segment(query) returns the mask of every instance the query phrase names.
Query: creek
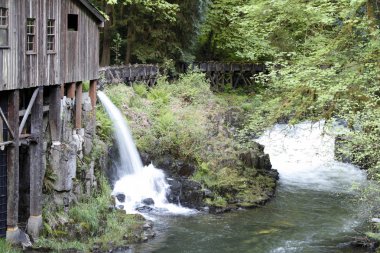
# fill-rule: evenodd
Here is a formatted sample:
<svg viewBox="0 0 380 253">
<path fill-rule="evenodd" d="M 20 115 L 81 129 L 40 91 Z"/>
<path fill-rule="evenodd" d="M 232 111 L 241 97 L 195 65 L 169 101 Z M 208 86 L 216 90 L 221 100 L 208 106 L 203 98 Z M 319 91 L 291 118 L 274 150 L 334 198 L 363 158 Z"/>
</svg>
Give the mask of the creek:
<svg viewBox="0 0 380 253">
<path fill-rule="evenodd" d="M 131 172 L 121 172 L 122 176 L 115 186 L 114 193 L 122 192 L 127 198 L 123 206 L 126 211 L 133 211 L 144 198 L 153 198 L 158 211 L 148 215 L 154 220 L 157 237 L 147 243 L 137 245 L 123 253 L 152 252 L 161 253 L 198 252 L 206 253 L 219 252 L 286 253 L 294 252 L 311 253 L 367 252 L 365 248 L 349 248 L 349 243 L 364 227 L 369 216 L 369 207 L 364 205 L 359 201 L 361 189 L 368 184 L 365 173 L 352 165 L 334 161 L 334 134 L 328 132 L 323 121 L 315 123 L 306 122 L 294 126 L 276 125 L 256 141 L 265 146 L 265 152 L 269 154 L 274 169 L 279 171 L 280 177 L 275 198 L 263 207 L 250 210 L 240 210 L 220 215 L 213 215 L 195 212 L 167 203 L 164 196 L 168 188 L 163 172 L 151 166 L 142 167 L 140 158 L 132 158 L 139 164 Z M 99 97 L 116 125 L 116 133 L 126 127 L 128 145 L 132 147 L 132 155 L 136 155 L 134 144 L 127 127 L 119 124 L 123 119 L 121 115 L 104 94 L 100 93 Z M 124 138 L 115 133 L 119 143 Z"/>
<path fill-rule="evenodd" d="M 251 210 L 242 210 L 221 215 L 214 215 L 204 214 L 192 216 L 182 216 L 160 217 L 156 222 L 158 238 L 146 244 L 136 246 L 131 252 L 154 252 L 158 253 L 197 252 L 207 253 L 216 252 L 288 253 L 292 252 L 307 253 L 333 253 L 368 252 L 363 248 L 351 248 L 348 243 L 365 227 L 368 216 L 368 207 L 364 207 L 358 200 L 360 196 L 360 188 L 365 186 L 367 182 L 365 173 L 354 166 L 334 161 L 334 136 L 325 132 L 324 122 L 312 123 L 307 122 L 291 127 L 284 125 L 277 125 L 263 135 L 258 141 L 265 146 L 265 152 L 270 154 L 272 164 L 280 173 L 280 179 L 275 198 L 264 207 Z"/>
</svg>

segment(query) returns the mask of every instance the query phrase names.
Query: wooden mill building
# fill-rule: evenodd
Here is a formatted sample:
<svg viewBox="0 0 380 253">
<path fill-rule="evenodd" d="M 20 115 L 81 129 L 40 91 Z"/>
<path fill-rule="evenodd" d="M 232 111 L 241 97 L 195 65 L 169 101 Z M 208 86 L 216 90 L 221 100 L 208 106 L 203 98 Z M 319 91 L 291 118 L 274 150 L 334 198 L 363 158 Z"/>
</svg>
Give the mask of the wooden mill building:
<svg viewBox="0 0 380 253">
<path fill-rule="evenodd" d="M 90 84 L 89 93 L 94 107 L 96 96 L 96 83 L 98 78 L 99 60 L 99 29 L 103 24 L 104 18 L 88 0 L 0 0 L 0 130 L 0 188 L 0 236 L 11 240 L 19 234 L 20 175 L 25 173 L 25 164 L 28 165 L 26 176 L 29 180 L 28 191 L 28 208 L 27 230 L 30 235 L 37 236 L 42 224 L 42 189 L 44 174 L 43 166 L 44 145 L 60 145 L 62 136 L 61 125 L 61 101 L 63 97 L 72 99 L 75 104 L 73 111 L 75 122 L 73 129 L 82 129 L 81 115 L 82 83 L 88 80 Z M 27 149 L 28 156 L 23 156 L 20 151 L 21 146 Z M 50 134 L 46 140 L 46 132 Z M 44 121 L 48 122 L 46 129 Z"/>
</svg>

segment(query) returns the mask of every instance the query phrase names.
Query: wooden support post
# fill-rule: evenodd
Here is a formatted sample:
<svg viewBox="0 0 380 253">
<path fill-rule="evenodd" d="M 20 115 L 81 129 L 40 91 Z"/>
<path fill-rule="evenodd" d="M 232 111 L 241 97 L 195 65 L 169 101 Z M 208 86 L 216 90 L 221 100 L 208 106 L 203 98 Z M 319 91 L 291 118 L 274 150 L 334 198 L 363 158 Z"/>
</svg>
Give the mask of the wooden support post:
<svg viewBox="0 0 380 253">
<path fill-rule="evenodd" d="M 97 80 L 91 80 L 90 83 L 89 96 L 90 96 L 93 113 L 95 110 L 97 98 Z"/>
<path fill-rule="evenodd" d="M 67 97 L 72 99 L 75 98 L 76 83 L 70 83 L 69 85 L 68 83 Z"/>
<path fill-rule="evenodd" d="M 10 233 L 15 231 L 17 229 L 18 217 L 19 188 L 19 136 L 16 134 L 13 139 L 13 144 L 8 146 L 7 149 L 8 168 L 7 169 L 7 196 L 8 194 L 7 203 L 7 226 Z M 15 90 L 10 92 L 8 99 L 8 114 L 9 124 L 15 133 L 19 133 L 19 109 L 20 99 L 19 90 Z M 7 232 L 7 238 L 8 236 L 8 230 Z"/>
<path fill-rule="evenodd" d="M 76 86 L 75 105 L 75 128 L 78 129 L 82 128 L 82 85 L 83 87 L 82 82 L 78 82 Z"/>
<path fill-rule="evenodd" d="M 38 87 L 38 94 L 37 96 L 31 112 L 31 134 L 34 141 L 30 143 L 29 149 L 30 153 L 30 215 L 27 226 L 29 234 L 34 238 L 38 237 L 40 231 L 42 227 L 42 186 L 43 154 L 43 87 Z"/>
<path fill-rule="evenodd" d="M 51 89 L 49 97 L 49 123 L 52 141 L 55 142 L 59 142 L 61 139 L 61 86 L 52 86 Z"/>
<path fill-rule="evenodd" d="M 61 94 L 60 93 L 61 97 L 62 99 L 65 95 L 65 85 L 63 84 L 61 85 L 60 86 L 61 92 L 60 90 Z"/>
<path fill-rule="evenodd" d="M 3 120 L 0 116 L 0 143 L 4 141 L 3 130 L 4 127 Z"/>
</svg>

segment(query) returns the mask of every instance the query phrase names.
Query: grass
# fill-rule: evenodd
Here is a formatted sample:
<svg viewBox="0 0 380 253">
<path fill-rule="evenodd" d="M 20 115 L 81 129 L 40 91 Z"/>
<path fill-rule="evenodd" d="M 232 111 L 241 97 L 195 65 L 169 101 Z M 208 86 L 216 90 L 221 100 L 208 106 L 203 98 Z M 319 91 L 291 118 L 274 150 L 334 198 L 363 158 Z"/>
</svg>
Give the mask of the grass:
<svg viewBox="0 0 380 253">
<path fill-rule="evenodd" d="M 15 248 L 10 245 L 10 244 L 5 241 L 5 239 L 0 239 L 0 252 L 3 253 L 22 253 L 22 250 L 20 249 Z"/>
<path fill-rule="evenodd" d="M 89 253 L 94 246 L 105 250 L 127 245 L 139 241 L 142 231 L 142 227 L 144 220 L 141 215 L 128 215 L 123 211 L 119 210 L 109 209 L 112 203 L 111 196 L 111 190 L 107 182 L 104 178 L 100 177 L 100 189 L 94 196 L 76 204 L 67 212 L 60 210 L 49 209 L 49 207 L 45 207 L 44 214 L 45 219 L 44 228 L 44 236 L 36 241 L 34 247 L 50 248 L 55 251 L 67 249 L 76 249 Z"/>
</svg>

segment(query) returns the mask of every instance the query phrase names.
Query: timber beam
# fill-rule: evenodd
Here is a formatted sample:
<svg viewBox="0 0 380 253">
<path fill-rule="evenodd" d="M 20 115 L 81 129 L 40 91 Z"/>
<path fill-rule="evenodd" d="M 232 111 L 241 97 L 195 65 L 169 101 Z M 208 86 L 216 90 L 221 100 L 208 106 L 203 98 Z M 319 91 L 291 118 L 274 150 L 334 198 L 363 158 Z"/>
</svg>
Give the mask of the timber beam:
<svg viewBox="0 0 380 253">
<path fill-rule="evenodd" d="M 7 169 L 7 234 L 7 238 L 11 241 L 16 237 L 19 231 L 17 227 L 18 221 L 18 214 L 19 192 L 19 136 L 14 134 L 13 143 L 8 146 L 7 149 L 8 168 Z M 19 114 L 20 98 L 20 94 L 19 90 L 15 90 L 10 93 L 8 100 L 8 111 L 9 127 L 17 133 L 19 132 Z"/>
<path fill-rule="evenodd" d="M 83 86 L 82 82 L 78 82 L 76 86 L 75 101 L 75 128 L 78 129 L 82 128 L 82 100 Z"/>
<path fill-rule="evenodd" d="M 38 94 L 38 92 L 40 88 L 36 88 L 32 96 L 27 108 L 25 112 L 22 120 L 20 124 L 19 131 L 18 135 L 20 136 L 25 125 L 29 115 L 31 111 L 35 101 Z M 41 110 L 43 110 L 42 107 Z"/>
<path fill-rule="evenodd" d="M 91 80 L 90 83 L 89 96 L 90 96 L 93 113 L 95 110 L 95 109 L 97 98 L 97 85 L 98 81 L 96 80 Z"/>
<path fill-rule="evenodd" d="M 0 115 L 2 119 L 6 125 L 11 136 L 13 139 L 15 136 L 14 131 L 13 131 L 11 126 L 3 112 L 1 108 L 0 109 Z"/>
<path fill-rule="evenodd" d="M 38 90 L 34 105 L 33 105 L 31 113 L 31 134 L 34 138 L 33 139 L 34 141 L 30 143 L 29 149 L 30 155 L 30 216 L 28 220 L 27 229 L 28 233 L 33 237 L 33 239 L 37 238 L 42 227 L 42 183 L 43 177 L 42 173 L 43 163 L 43 105 L 43 91 L 44 87 L 37 87 Z"/>
</svg>

